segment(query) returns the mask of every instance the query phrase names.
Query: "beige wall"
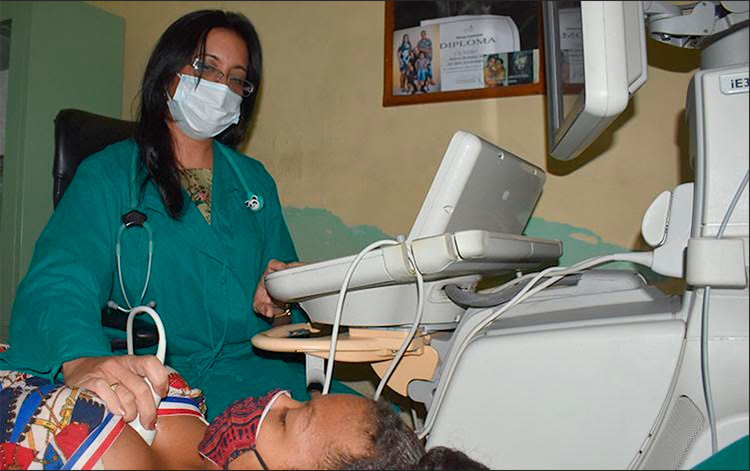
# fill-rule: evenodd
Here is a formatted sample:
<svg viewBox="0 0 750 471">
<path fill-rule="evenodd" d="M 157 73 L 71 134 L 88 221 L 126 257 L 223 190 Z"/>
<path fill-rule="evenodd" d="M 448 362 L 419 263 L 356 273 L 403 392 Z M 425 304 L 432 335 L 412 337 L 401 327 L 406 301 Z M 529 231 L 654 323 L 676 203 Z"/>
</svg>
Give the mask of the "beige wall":
<svg viewBox="0 0 750 471">
<path fill-rule="evenodd" d="M 376 2 L 112 2 L 89 2 L 126 19 L 123 108 L 124 117 L 131 117 L 143 68 L 160 33 L 181 14 L 199 8 L 219 8 L 243 12 L 254 22 L 264 47 L 264 79 L 256 124 L 244 151 L 264 162 L 278 182 L 283 205 L 329 209 L 349 225 L 371 224 L 392 235 L 408 232 L 453 131 L 460 128 L 472 131 L 544 168 L 550 175 L 534 217 L 592 230 L 610 244 L 634 248 L 638 242 L 641 217 L 651 200 L 660 192 L 692 177 L 677 144 L 685 136 L 677 131 L 691 70 L 700 63 L 696 53 L 677 51 L 670 59 L 671 48 L 653 44 L 649 45 L 649 79 L 622 118 L 615 123 L 616 132 L 600 142 L 577 163 L 561 164 L 546 159 L 545 107 L 543 96 L 501 98 L 383 108 L 382 103 L 384 3 Z"/>
</svg>

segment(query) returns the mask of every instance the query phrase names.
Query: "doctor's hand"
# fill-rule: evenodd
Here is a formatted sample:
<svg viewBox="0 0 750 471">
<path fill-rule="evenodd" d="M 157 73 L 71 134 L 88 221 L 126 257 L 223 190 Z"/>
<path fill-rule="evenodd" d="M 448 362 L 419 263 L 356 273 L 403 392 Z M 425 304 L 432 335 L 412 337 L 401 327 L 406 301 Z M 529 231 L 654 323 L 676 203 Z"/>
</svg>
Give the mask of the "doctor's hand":
<svg viewBox="0 0 750 471">
<path fill-rule="evenodd" d="M 288 268 L 298 267 L 304 264 L 299 262 L 286 263 L 273 259 L 269 261 L 265 271 L 261 277 L 256 290 L 253 301 L 253 307 L 254 311 L 268 318 L 273 318 L 283 314 L 287 308 L 287 304 L 283 302 L 273 299 L 268 292 L 265 285 L 265 278 L 268 274 Z"/>
<path fill-rule="evenodd" d="M 65 362 L 62 369 L 66 386 L 85 388 L 95 393 L 102 399 L 113 414 L 123 416 L 126 422 L 130 422 L 138 416 L 143 427 L 149 430 L 155 429 L 156 419 L 156 407 L 150 386 L 143 378 L 148 378 L 157 394 L 163 398 L 168 393 L 168 373 L 166 367 L 153 355 L 136 356 L 132 355 L 103 357 L 84 357 Z"/>
</svg>

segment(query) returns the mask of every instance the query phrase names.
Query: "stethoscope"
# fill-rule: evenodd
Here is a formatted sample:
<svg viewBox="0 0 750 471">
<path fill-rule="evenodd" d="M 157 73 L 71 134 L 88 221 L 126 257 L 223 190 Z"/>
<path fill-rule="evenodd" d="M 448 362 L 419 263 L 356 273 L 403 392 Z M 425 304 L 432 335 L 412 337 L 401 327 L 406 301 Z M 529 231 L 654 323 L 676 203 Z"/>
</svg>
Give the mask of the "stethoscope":
<svg viewBox="0 0 750 471">
<path fill-rule="evenodd" d="M 108 301 L 108 307 L 127 313 L 144 306 L 143 302 L 149 285 L 153 258 L 153 232 L 148 222 L 147 215 L 137 209 L 137 174 L 138 152 L 136 148 L 132 162 L 130 184 L 130 206 L 131 210 L 121 216 L 122 224 L 119 228 L 116 237 L 116 245 L 115 249 L 118 281 L 121 292 L 127 308 L 120 306 L 113 300 Z M 148 239 L 148 262 L 145 282 L 136 308 L 131 303 L 126 292 L 122 275 L 121 240 L 124 232 L 134 227 L 139 227 L 146 231 Z M 247 196 L 243 203 L 251 212 L 259 212 L 265 207 L 263 197 L 251 191 L 244 177 L 240 171 L 232 155 L 221 146 L 217 146 L 227 160 L 234 173 L 239 180 Z M 146 306 L 154 310 L 156 304 L 152 299 Z"/>
</svg>

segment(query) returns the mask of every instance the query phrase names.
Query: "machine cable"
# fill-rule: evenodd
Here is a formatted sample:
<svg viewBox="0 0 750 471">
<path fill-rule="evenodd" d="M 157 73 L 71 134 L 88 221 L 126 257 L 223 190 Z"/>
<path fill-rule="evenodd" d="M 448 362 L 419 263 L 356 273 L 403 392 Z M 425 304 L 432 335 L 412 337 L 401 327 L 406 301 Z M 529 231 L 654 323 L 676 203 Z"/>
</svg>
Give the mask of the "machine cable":
<svg viewBox="0 0 750 471">
<path fill-rule="evenodd" d="M 374 242 L 360 251 L 350 264 L 343 280 L 338 299 L 331 336 L 331 341 L 326 369 L 325 379 L 322 394 L 329 394 L 333 373 L 333 368 L 337 343 L 346 294 L 355 270 L 369 252 L 388 246 L 403 244 L 405 239 L 401 235 L 396 240 L 386 239 Z M 417 288 L 417 310 L 410 330 L 385 373 L 375 393 L 374 400 L 378 400 L 390 377 L 411 343 L 421 322 L 422 315 L 424 310 L 424 283 L 423 278 L 416 265 L 410 246 L 407 246 L 407 257 L 411 268 L 415 273 Z"/>
<path fill-rule="evenodd" d="M 378 401 L 391 375 L 398 365 L 415 336 L 421 322 L 424 311 L 425 298 L 424 289 L 424 282 L 422 274 L 419 271 L 410 245 L 407 248 L 407 254 L 410 265 L 414 272 L 417 282 L 417 307 L 415 317 L 411 328 L 398 351 L 395 355 L 383 376 L 372 400 Z"/>
<path fill-rule="evenodd" d="M 703 387 L 707 410 L 707 414 L 710 428 L 712 455 L 718 453 L 718 443 L 715 412 L 711 386 L 710 381 L 708 352 L 709 348 L 708 322 L 709 312 L 709 300 L 711 293 L 711 287 L 707 285 L 704 289 L 701 320 L 701 370 Z M 722 239 L 732 214 L 749 179 L 750 173 L 749 169 L 740 184 L 731 202 L 726 211 L 715 239 Z"/>
<path fill-rule="evenodd" d="M 531 278 L 512 299 L 496 310 L 489 310 L 483 314 L 477 314 L 484 316 L 465 338 L 469 339 L 473 338 L 482 330 L 512 307 L 554 284 L 567 275 L 579 272 L 605 263 L 616 262 L 631 262 L 650 267 L 653 259 L 653 252 L 632 252 L 603 256 L 585 260 L 569 267 L 550 267 L 540 272 L 527 274 L 509 283 L 517 283 L 525 279 Z M 434 394 L 433 403 L 423 428 L 417 432 L 419 439 L 424 439 L 429 433 L 432 427 L 446 391 L 446 386 L 449 382 L 463 352 L 470 342 L 466 341 L 457 346 L 457 352 L 449 358 L 444 368 L 444 376 Z M 539 283 L 544 277 L 548 279 Z"/>
<path fill-rule="evenodd" d="M 457 284 L 446 285 L 444 289 L 448 298 L 455 304 L 463 308 L 482 308 L 495 307 L 506 303 L 509 301 L 528 284 L 527 278 L 519 277 L 497 288 L 497 291 L 485 293 L 472 292 L 462 288 Z M 566 276 L 551 286 L 555 287 L 574 286 L 582 279 L 580 273 Z"/>
</svg>

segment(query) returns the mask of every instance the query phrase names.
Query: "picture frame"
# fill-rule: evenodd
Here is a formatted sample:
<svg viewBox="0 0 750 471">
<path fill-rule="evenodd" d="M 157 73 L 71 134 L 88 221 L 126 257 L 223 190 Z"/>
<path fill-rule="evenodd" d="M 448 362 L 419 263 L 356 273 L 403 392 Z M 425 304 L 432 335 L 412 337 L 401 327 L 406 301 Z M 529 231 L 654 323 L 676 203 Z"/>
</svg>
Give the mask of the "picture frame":
<svg viewBox="0 0 750 471">
<path fill-rule="evenodd" d="M 385 1 L 383 106 L 395 106 L 412 104 L 541 94 L 545 91 L 542 10 L 542 1 L 412 1 Z"/>
</svg>

